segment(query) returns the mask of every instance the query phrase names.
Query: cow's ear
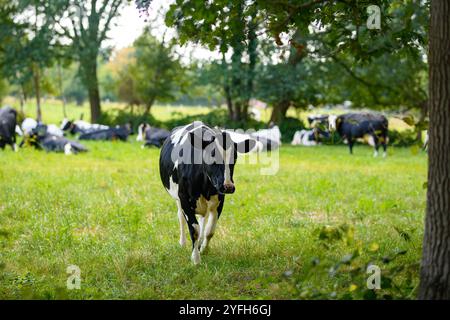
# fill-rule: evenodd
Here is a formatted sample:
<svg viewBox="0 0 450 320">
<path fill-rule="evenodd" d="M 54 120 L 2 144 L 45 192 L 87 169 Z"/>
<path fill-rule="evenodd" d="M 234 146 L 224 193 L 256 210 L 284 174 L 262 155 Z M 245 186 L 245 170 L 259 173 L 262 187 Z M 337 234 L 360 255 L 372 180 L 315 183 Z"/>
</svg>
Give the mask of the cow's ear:
<svg viewBox="0 0 450 320">
<path fill-rule="evenodd" d="M 243 153 L 247 153 L 251 151 L 255 148 L 256 144 L 256 140 L 254 139 L 246 139 L 236 144 L 236 148 L 237 152 L 243 154 Z"/>
<path fill-rule="evenodd" d="M 197 131 L 190 132 L 189 135 L 189 139 L 192 146 L 196 149 L 204 149 L 208 146 L 215 141 L 215 136 L 210 134 L 206 131 L 204 135 L 201 130 L 195 130 Z"/>
</svg>

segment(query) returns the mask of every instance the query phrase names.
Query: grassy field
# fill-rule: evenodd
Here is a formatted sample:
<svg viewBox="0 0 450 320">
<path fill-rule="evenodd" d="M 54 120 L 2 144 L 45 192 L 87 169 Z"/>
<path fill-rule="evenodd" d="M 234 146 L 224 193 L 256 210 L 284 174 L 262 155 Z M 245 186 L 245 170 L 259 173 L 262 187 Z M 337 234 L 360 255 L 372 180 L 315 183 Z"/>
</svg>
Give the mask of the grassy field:
<svg viewBox="0 0 450 320">
<path fill-rule="evenodd" d="M 201 266 L 192 266 L 190 259 L 190 247 L 179 247 L 176 205 L 160 184 L 158 169 L 159 149 L 142 149 L 132 138 L 129 143 L 88 142 L 89 153 L 73 156 L 50 154 L 29 149 L 14 154 L 10 149 L 0 153 L 0 298 L 87 299 L 180 299 L 259 298 L 284 299 L 329 298 L 336 299 L 387 298 L 414 298 L 417 285 L 425 205 L 426 155 L 406 148 L 391 149 L 387 159 L 372 158 L 372 149 L 357 145 L 354 156 L 349 156 L 346 147 L 323 146 L 315 148 L 294 147 L 283 145 L 280 152 L 280 170 L 276 176 L 262 176 L 258 165 L 238 164 L 235 171 L 236 193 L 227 197 L 224 211 L 207 255 L 203 255 Z M 382 270 L 382 289 L 376 292 L 366 290 L 366 268 L 369 263 L 377 264 Z M 75 264 L 81 269 L 81 290 L 68 290 L 66 267 Z"/>
</svg>

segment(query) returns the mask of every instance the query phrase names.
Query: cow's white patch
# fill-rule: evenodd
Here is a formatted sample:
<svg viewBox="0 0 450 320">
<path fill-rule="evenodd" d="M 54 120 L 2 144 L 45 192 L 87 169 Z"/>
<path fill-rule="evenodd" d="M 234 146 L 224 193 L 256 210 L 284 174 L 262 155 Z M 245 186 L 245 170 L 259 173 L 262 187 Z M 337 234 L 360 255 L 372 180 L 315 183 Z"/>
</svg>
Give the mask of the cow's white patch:
<svg viewBox="0 0 450 320">
<path fill-rule="evenodd" d="M 138 130 L 138 134 L 136 138 L 136 141 L 143 141 L 143 129 L 144 125 L 142 123 L 140 126 L 139 124 Z"/>
<path fill-rule="evenodd" d="M 374 157 L 378 157 L 379 154 L 377 150 L 375 150 L 374 153 L 373 157 L 374 155 Z"/>
<path fill-rule="evenodd" d="M 18 136 L 23 136 L 23 132 L 18 124 L 17 126 L 16 124 L 15 130 L 16 134 L 20 135 Z"/>
<path fill-rule="evenodd" d="M 338 116 L 334 115 L 330 115 L 328 119 L 329 121 L 329 130 L 331 131 L 335 131 L 336 129 L 336 123 Z"/>
<path fill-rule="evenodd" d="M 14 142 L 13 147 L 14 152 L 18 152 L 19 150 L 16 143 L 15 144 Z"/>
<path fill-rule="evenodd" d="M 72 153 L 72 147 L 70 143 L 66 143 L 64 146 L 64 153 L 67 155 L 71 155 Z"/>
<path fill-rule="evenodd" d="M 173 181 L 173 176 L 170 176 L 169 181 L 169 189 L 167 189 L 168 193 L 175 199 L 179 201 L 178 191 L 179 189 L 179 185 Z"/>
</svg>

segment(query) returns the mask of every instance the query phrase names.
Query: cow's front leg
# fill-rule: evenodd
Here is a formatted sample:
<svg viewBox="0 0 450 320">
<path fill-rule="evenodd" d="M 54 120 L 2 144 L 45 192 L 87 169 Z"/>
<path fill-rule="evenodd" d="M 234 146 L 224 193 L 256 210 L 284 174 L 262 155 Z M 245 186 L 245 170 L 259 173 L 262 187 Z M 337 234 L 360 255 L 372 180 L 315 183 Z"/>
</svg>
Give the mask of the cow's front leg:
<svg viewBox="0 0 450 320">
<path fill-rule="evenodd" d="M 199 222 L 199 230 L 200 228 L 199 235 L 199 240 L 198 247 L 200 248 L 203 242 L 204 242 L 205 236 L 205 224 L 206 216 L 199 216 L 198 220 Z"/>
<path fill-rule="evenodd" d="M 207 224 L 205 230 L 205 238 L 201 245 L 200 253 L 203 253 L 208 247 L 210 241 L 214 234 L 220 214 L 223 208 L 224 200 L 224 196 L 223 195 L 219 196 L 214 196 L 208 204 L 208 209 L 207 211 L 208 215 L 208 219 Z"/>
<path fill-rule="evenodd" d="M 209 243 L 215 232 L 216 227 L 218 219 L 218 215 L 217 210 L 216 210 L 209 212 L 209 215 L 206 227 L 205 234 L 205 238 L 201 244 L 200 253 L 203 253 L 207 248 Z"/>
</svg>

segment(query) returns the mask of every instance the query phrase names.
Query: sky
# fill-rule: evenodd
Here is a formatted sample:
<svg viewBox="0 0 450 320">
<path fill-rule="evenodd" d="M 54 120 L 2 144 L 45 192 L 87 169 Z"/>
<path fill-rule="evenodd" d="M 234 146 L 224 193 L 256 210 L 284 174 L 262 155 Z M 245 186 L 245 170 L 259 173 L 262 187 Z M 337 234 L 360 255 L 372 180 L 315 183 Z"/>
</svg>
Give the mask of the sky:
<svg viewBox="0 0 450 320">
<path fill-rule="evenodd" d="M 110 39 L 104 44 L 107 46 L 113 46 L 118 50 L 132 45 L 134 41 L 138 38 L 147 24 L 152 20 L 152 34 L 160 40 L 164 34 L 170 38 L 175 36 L 175 30 L 166 28 L 162 12 L 167 11 L 173 0 L 153 0 L 149 10 L 149 17 L 142 16 L 133 4 L 126 6 L 121 12 L 120 17 L 116 19 L 115 26 L 112 27 L 108 35 Z M 208 60 L 219 57 L 217 53 L 213 53 L 208 50 L 192 44 L 189 44 L 184 47 L 176 50 L 182 56 L 181 60 L 187 63 L 191 60 L 191 55 L 197 59 Z"/>
</svg>

